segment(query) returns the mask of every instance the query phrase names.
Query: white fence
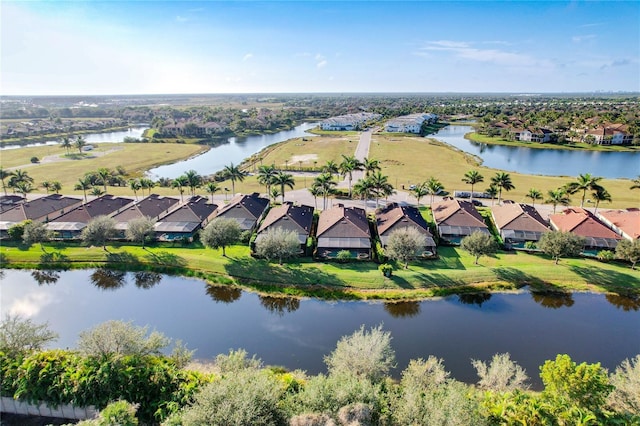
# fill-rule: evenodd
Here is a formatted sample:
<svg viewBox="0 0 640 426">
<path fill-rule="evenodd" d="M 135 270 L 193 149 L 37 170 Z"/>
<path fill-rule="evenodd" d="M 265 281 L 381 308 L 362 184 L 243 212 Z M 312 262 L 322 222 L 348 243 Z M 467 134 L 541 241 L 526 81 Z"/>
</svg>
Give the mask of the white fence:
<svg viewBox="0 0 640 426">
<path fill-rule="evenodd" d="M 82 420 L 95 418 L 99 412 L 93 406 L 83 407 L 77 407 L 67 404 L 61 405 L 56 408 L 49 407 L 46 403 L 36 404 L 31 404 L 24 401 L 16 400 L 9 397 L 0 397 L 0 411 L 4 413 L 26 415 Z"/>
</svg>

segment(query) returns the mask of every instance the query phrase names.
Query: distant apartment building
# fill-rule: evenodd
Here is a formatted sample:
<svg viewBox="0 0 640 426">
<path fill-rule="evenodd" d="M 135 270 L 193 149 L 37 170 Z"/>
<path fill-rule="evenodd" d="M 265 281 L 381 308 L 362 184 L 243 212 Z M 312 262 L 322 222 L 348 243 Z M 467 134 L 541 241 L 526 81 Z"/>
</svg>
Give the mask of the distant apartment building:
<svg viewBox="0 0 640 426">
<path fill-rule="evenodd" d="M 621 124 L 610 124 L 603 126 L 599 126 L 594 129 L 587 130 L 585 134 L 585 139 L 588 135 L 592 137 L 592 143 L 599 145 L 614 145 L 631 144 L 633 140 L 633 134 L 628 132 L 628 126 Z"/>
<path fill-rule="evenodd" d="M 525 129 L 514 129 L 514 139 L 520 141 L 533 142 L 544 143 L 551 142 L 554 132 L 548 129 L 544 128 L 536 129 L 529 128 Z"/>
<path fill-rule="evenodd" d="M 385 131 L 387 132 L 410 133 L 419 134 L 424 123 L 431 124 L 435 123 L 438 119 L 438 115 L 431 113 L 417 113 L 404 116 L 397 117 L 388 121 L 385 125 Z"/>
<path fill-rule="evenodd" d="M 321 130 L 334 131 L 347 131 L 358 130 L 363 124 L 380 119 L 382 116 L 381 114 L 361 112 L 361 113 L 348 114 L 329 118 L 321 122 L 320 125 Z"/>
</svg>

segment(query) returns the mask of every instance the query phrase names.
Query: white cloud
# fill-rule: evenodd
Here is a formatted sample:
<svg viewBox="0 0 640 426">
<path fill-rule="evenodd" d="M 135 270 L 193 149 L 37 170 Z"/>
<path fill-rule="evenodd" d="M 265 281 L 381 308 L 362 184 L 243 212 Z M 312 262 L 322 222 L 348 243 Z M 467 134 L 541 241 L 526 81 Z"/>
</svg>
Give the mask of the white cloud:
<svg viewBox="0 0 640 426">
<path fill-rule="evenodd" d="M 326 66 L 327 65 L 327 61 L 325 60 L 323 60 L 321 61 L 316 64 L 317 68 L 322 68 Z"/>
<path fill-rule="evenodd" d="M 593 39 L 595 39 L 597 36 L 593 34 L 590 34 L 586 35 L 582 35 L 574 36 L 572 37 L 572 41 L 575 43 L 581 43 L 581 42 Z"/>
<path fill-rule="evenodd" d="M 327 65 L 327 61 L 325 56 L 319 53 L 318 53 L 315 55 L 316 65 L 317 68 L 322 68 L 326 66 Z"/>
<path fill-rule="evenodd" d="M 252 53 L 248 53 L 244 55 L 243 60 L 244 61 L 250 60 L 254 55 Z"/>
<path fill-rule="evenodd" d="M 178 15 L 177 17 L 176 15 L 176 21 L 179 22 L 186 22 L 190 19 L 189 18 L 182 16 Z"/>
<path fill-rule="evenodd" d="M 19 315 L 28 318 L 34 317 L 40 313 L 42 309 L 56 301 L 51 294 L 42 291 L 38 291 L 25 295 L 23 298 L 17 299 L 12 303 L 9 309 L 9 313 L 12 315 Z"/>
</svg>

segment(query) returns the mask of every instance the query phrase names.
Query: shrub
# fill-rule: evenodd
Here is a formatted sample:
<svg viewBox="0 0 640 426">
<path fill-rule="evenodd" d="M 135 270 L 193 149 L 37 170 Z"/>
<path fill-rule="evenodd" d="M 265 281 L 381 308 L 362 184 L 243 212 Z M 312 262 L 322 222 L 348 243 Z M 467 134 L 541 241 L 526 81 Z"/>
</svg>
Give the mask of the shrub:
<svg viewBox="0 0 640 426">
<path fill-rule="evenodd" d="M 20 354 L 42 350 L 43 347 L 50 342 L 57 340 L 58 334 L 50 330 L 48 323 L 38 324 L 34 323 L 31 319 L 25 319 L 19 316 L 6 315 L 0 324 L 0 351 L 12 357 L 16 357 Z"/>
<path fill-rule="evenodd" d="M 339 262 L 343 263 L 347 263 L 351 261 L 353 257 L 352 256 L 350 251 L 348 250 L 341 250 L 336 254 L 336 258 Z"/>
<path fill-rule="evenodd" d="M 516 363 L 510 359 L 510 353 L 508 353 L 494 355 L 489 365 L 479 360 L 472 360 L 472 364 L 476 370 L 479 377 L 478 387 L 482 389 L 492 390 L 500 392 L 504 392 L 527 388 L 524 383 L 528 380 L 526 371 Z"/>
<path fill-rule="evenodd" d="M 23 240 L 24 230 L 25 225 L 26 225 L 31 222 L 30 220 L 12 225 L 8 228 L 7 232 L 9 236 L 9 238 L 13 241 L 21 241 Z"/>
<path fill-rule="evenodd" d="M 389 264 L 386 263 L 381 265 L 378 268 L 382 273 L 385 277 L 390 277 L 392 276 L 393 266 Z"/>
<path fill-rule="evenodd" d="M 37 163 L 39 162 L 39 158 L 35 156 L 34 156 L 30 158 L 30 162 L 33 163 Z"/>
<path fill-rule="evenodd" d="M 597 253 L 597 259 L 601 261 L 606 262 L 611 261 L 615 259 L 615 254 L 613 251 L 609 250 L 602 250 Z"/>
</svg>

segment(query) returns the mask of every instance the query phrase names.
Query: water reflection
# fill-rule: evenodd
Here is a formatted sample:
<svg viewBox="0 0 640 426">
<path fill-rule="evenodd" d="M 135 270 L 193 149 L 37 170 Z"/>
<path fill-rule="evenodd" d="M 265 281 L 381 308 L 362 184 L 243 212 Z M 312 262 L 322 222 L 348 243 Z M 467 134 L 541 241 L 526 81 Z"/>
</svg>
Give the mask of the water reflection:
<svg viewBox="0 0 640 426">
<path fill-rule="evenodd" d="M 36 282 L 40 285 L 50 284 L 54 284 L 59 280 L 60 276 L 59 271 L 51 270 L 32 270 L 31 275 Z"/>
<path fill-rule="evenodd" d="M 458 295 L 458 299 L 461 303 L 469 305 L 476 305 L 480 307 L 482 306 L 482 304 L 490 300 L 492 295 L 489 293 L 483 292 L 478 293 L 474 293 L 462 294 Z"/>
<path fill-rule="evenodd" d="M 120 288 L 124 286 L 126 282 L 126 277 L 127 273 L 122 271 L 118 271 L 102 268 L 98 268 L 90 275 L 90 279 L 93 284 L 97 287 L 104 290 L 114 290 Z"/>
<path fill-rule="evenodd" d="M 544 307 L 549 308 L 556 309 L 564 307 L 570 307 L 574 305 L 574 301 L 573 297 L 571 293 L 555 292 L 531 292 L 532 299 L 537 303 Z"/>
<path fill-rule="evenodd" d="M 397 318 L 406 318 L 415 316 L 420 314 L 421 310 L 420 302 L 416 301 L 403 301 L 401 302 L 388 302 L 384 303 L 384 310 L 389 313 L 392 317 Z"/>
<path fill-rule="evenodd" d="M 636 311 L 640 310 L 640 297 L 636 296 L 635 297 L 616 294 L 606 294 L 606 300 L 614 306 L 625 311 Z"/>
<path fill-rule="evenodd" d="M 233 286 L 220 286 L 207 284 L 205 288 L 206 293 L 215 301 L 227 304 L 232 303 L 240 299 L 242 292 L 241 288 Z"/>
<path fill-rule="evenodd" d="M 145 289 L 149 289 L 161 282 L 162 278 L 162 274 L 146 271 L 139 271 L 134 273 L 134 281 L 135 285 L 139 288 Z"/>
<path fill-rule="evenodd" d="M 300 300 L 296 298 L 292 297 L 282 297 L 263 295 L 259 295 L 259 300 L 261 305 L 267 309 L 267 310 L 280 316 L 282 316 L 286 313 L 293 312 L 297 310 L 300 306 Z"/>
</svg>

